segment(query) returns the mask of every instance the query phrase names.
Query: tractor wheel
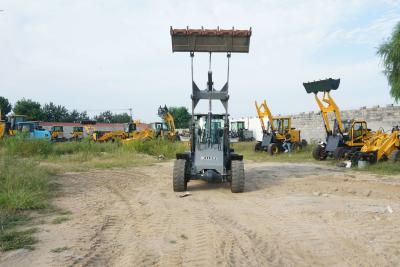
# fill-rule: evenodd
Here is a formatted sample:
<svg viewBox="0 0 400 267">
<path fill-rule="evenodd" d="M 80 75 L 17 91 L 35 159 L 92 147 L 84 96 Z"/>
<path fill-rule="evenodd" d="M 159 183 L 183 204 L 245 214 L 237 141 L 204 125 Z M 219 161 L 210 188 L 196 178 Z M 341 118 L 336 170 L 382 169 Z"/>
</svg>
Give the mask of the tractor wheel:
<svg viewBox="0 0 400 267">
<path fill-rule="evenodd" d="M 244 165 L 243 161 L 232 161 L 231 172 L 231 192 L 234 193 L 241 193 L 244 191 L 245 181 Z"/>
<path fill-rule="evenodd" d="M 186 175 L 187 161 L 182 159 L 178 159 L 174 161 L 173 176 L 173 188 L 174 192 L 182 192 L 187 190 L 187 184 Z"/>
<path fill-rule="evenodd" d="M 292 145 L 292 151 L 296 152 L 300 152 L 302 149 L 302 145 L 298 142 L 294 142 Z"/>
<path fill-rule="evenodd" d="M 278 148 L 277 144 L 273 143 L 269 145 L 268 148 L 268 153 L 271 155 L 275 155 L 279 153 L 279 146 Z"/>
<path fill-rule="evenodd" d="M 262 145 L 261 147 L 262 143 L 263 142 L 257 142 L 254 147 L 254 151 L 256 152 L 260 152 L 262 149 Z"/>
<path fill-rule="evenodd" d="M 396 150 L 394 151 L 393 151 L 390 157 L 390 160 L 393 162 L 400 162 L 400 150 Z"/>
<path fill-rule="evenodd" d="M 344 160 L 346 156 L 346 148 L 344 147 L 337 147 L 334 152 L 333 155 L 334 159 L 337 160 Z"/>
<path fill-rule="evenodd" d="M 319 145 L 315 147 L 312 154 L 314 158 L 315 159 L 319 161 L 325 160 L 327 158 L 327 154 L 324 147 L 320 145 Z"/>
<path fill-rule="evenodd" d="M 308 144 L 307 140 L 303 139 L 302 138 L 301 143 L 302 147 L 306 147 Z"/>
</svg>

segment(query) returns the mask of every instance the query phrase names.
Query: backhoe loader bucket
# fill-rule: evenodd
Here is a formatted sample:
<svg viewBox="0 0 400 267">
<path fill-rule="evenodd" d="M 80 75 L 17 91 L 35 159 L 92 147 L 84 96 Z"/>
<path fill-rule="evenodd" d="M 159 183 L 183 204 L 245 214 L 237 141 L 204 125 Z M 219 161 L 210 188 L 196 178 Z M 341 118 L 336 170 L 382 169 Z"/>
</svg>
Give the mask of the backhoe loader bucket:
<svg viewBox="0 0 400 267">
<path fill-rule="evenodd" d="M 339 86 L 340 82 L 340 79 L 334 79 L 330 78 L 328 79 L 311 82 L 306 83 L 302 83 L 305 88 L 307 93 L 313 93 L 315 94 L 319 92 L 328 92 L 332 90 L 337 90 Z"/>
<path fill-rule="evenodd" d="M 170 30 L 172 41 L 172 52 L 221 52 L 244 53 L 249 53 L 250 37 L 253 31 L 249 30 L 236 30 L 233 28 L 229 30 L 218 29 L 188 29 L 190 28 L 182 29 L 173 29 L 171 26 Z"/>
</svg>

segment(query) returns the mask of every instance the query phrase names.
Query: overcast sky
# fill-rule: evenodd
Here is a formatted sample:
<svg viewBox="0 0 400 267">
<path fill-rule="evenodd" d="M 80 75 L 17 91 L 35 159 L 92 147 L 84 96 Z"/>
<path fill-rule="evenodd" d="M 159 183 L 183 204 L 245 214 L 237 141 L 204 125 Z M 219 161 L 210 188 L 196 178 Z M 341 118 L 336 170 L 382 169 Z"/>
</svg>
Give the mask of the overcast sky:
<svg viewBox="0 0 400 267">
<path fill-rule="evenodd" d="M 383 105 L 392 103 L 386 79 L 383 75 L 381 62 L 376 53 L 378 45 L 390 35 L 395 24 L 400 21 L 400 1 L 392 0 L 319 0 L 300 1 L 274 0 L 232 1 L 225 0 L 143 1 L 121 0 L 0 0 L 0 61 L 0 95 L 8 98 L 12 103 L 24 97 L 44 103 L 51 101 L 71 109 L 87 110 L 92 114 L 109 109 L 119 112 L 132 107 L 136 118 L 146 121 L 157 120 L 157 106 L 165 104 L 169 106 L 183 105 L 189 107 L 191 90 L 189 54 L 183 53 L 172 53 L 169 27 L 180 28 L 219 27 L 226 28 L 253 29 L 249 54 L 233 54 L 231 61 L 230 100 L 230 114 L 234 117 L 245 115 L 255 115 L 254 101 L 266 98 L 274 114 L 285 114 L 316 110 L 317 106 L 312 96 L 306 94 L 301 82 L 329 77 L 341 78 L 341 87 L 333 93 L 341 109 L 356 108 L 362 106 Z M 199 87 L 205 88 L 207 75 L 207 54 L 195 54 L 195 78 Z M 216 88 L 222 88 L 226 75 L 226 58 L 224 54 L 214 55 L 213 66 Z"/>
</svg>

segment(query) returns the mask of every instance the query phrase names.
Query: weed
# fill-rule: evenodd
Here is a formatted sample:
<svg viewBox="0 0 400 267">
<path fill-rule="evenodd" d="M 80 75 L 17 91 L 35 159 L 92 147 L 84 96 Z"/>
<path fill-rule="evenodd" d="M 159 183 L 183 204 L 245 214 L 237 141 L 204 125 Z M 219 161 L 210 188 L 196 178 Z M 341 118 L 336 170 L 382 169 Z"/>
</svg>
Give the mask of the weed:
<svg viewBox="0 0 400 267">
<path fill-rule="evenodd" d="M 63 246 L 65 247 L 60 247 L 52 249 L 51 252 L 54 253 L 59 253 L 63 252 L 70 249 L 68 248 L 70 247 Z"/>
<path fill-rule="evenodd" d="M 20 231 L 9 231 L 11 232 L 4 231 L 0 231 L 0 250 L 5 251 L 23 248 L 28 249 L 33 249 L 32 245 L 36 243 L 37 241 L 33 236 L 33 234 L 38 230 L 34 229 L 28 229 L 30 230 Z"/>
<path fill-rule="evenodd" d="M 70 220 L 70 217 L 66 216 L 60 216 L 62 217 L 58 217 L 53 220 L 52 219 L 52 224 L 60 224 L 66 221 Z"/>
</svg>

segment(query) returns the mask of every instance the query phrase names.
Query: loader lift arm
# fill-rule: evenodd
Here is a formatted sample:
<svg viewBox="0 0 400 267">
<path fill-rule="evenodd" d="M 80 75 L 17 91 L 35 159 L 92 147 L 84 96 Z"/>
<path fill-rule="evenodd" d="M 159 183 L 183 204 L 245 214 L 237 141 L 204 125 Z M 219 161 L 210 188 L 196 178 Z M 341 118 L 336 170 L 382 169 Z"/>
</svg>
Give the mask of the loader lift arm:
<svg viewBox="0 0 400 267">
<path fill-rule="evenodd" d="M 259 106 L 256 100 L 255 103 L 255 104 L 257 112 L 261 125 L 263 133 L 266 133 L 268 129 L 267 128 L 265 125 L 264 118 L 267 117 L 269 121 L 270 126 L 272 131 L 274 131 L 276 130 L 274 125 L 273 122 L 273 117 L 271 112 L 266 102 L 266 100 L 264 100 Z"/>
<path fill-rule="evenodd" d="M 169 134 L 170 136 L 174 136 L 176 134 L 176 130 L 174 118 L 172 114 L 169 111 L 166 105 L 163 107 L 160 106 L 158 110 L 158 114 L 167 125 L 168 127 Z"/>
<path fill-rule="evenodd" d="M 326 131 L 328 135 L 334 134 L 338 129 L 339 133 L 344 133 L 343 123 L 341 118 L 340 111 L 339 107 L 338 107 L 330 94 L 330 90 L 337 90 L 340 83 L 340 79 L 334 79 L 330 78 L 330 79 L 321 80 L 312 82 L 302 83 L 305 88 L 307 93 L 314 93 L 315 99 L 318 105 L 322 115 Z M 335 114 L 335 120 L 337 124 L 337 129 L 331 127 L 328 117 L 329 112 Z M 323 93 L 321 97 L 317 93 Z"/>
</svg>

